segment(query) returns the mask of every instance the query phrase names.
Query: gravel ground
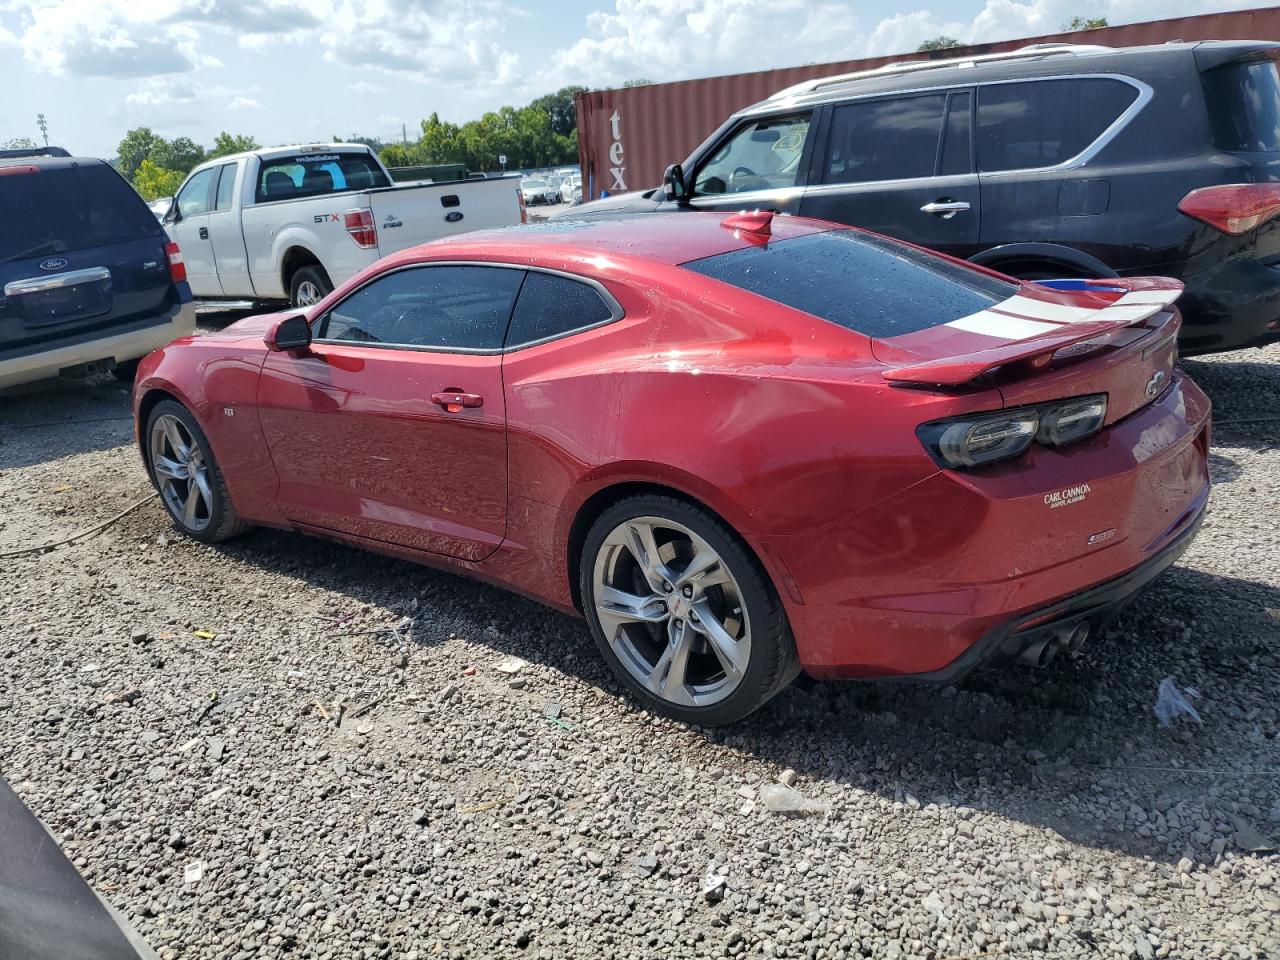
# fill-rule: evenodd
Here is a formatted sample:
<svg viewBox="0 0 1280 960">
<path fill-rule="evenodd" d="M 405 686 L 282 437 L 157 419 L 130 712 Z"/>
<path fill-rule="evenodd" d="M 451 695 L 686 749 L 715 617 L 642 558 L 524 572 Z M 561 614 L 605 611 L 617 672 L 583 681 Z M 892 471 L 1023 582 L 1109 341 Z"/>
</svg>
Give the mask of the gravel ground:
<svg viewBox="0 0 1280 960">
<path fill-rule="evenodd" d="M 1212 512 L 1191 551 L 1081 658 L 1040 673 L 1009 667 L 943 690 L 884 684 L 799 684 L 744 723 L 708 733 L 639 713 L 608 677 L 581 622 L 464 579 L 295 535 L 260 530 L 216 549 L 178 538 L 153 500 L 90 541 L 43 555 L 0 561 L 7 589 L 0 597 L 0 773 L 56 834 L 77 866 L 165 958 L 706 957 L 1280 957 L 1280 858 L 1259 848 L 1280 837 L 1280 710 L 1276 709 L 1280 589 L 1280 424 L 1222 424 L 1214 435 Z M 48 541 L 103 521 L 149 492 L 132 443 L 125 388 L 105 382 L 0 399 L 0 551 Z M 1280 408 L 1280 346 L 1187 362 L 1226 420 L 1272 415 Z M 1202 722 L 1160 727 L 1151 710 L 1161 678 L 1198 689 Z M 807 813 L 783 817 L 763 802 L 781 778 L 811 803 Z"/>
</svg>

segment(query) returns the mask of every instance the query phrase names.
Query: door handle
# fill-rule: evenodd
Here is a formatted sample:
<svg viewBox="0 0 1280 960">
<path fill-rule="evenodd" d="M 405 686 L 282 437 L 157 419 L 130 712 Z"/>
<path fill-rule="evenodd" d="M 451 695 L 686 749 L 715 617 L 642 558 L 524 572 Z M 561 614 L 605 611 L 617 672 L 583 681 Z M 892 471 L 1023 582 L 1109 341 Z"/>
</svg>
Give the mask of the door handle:
<svg viewBox="0 0 1280 960">
<path fill-rule="evenodd" d="M 949 219 L 959 212 L 965 212 L 971 209 L 970 203 L 963 201 L 953 201 L 942 200 L 928 203 L 920 208 L 921 212 Z"/>
<path fill-rule="evenodd" d="M 205 226 L 201 226 L 198 232 L 199 238 L 203 240 L 208 240 L 209 238 L 208 228 Z"/>
<path fill-rule="evenodd" d="M 456 391 L 444 391 L 433 394 L 431 399 L 435 403 L 445 408 L 447 412 L 456 413 L 465 408 L 477 408 L 482 406 L 483 400 L 481 395 Z"/>
</svg>

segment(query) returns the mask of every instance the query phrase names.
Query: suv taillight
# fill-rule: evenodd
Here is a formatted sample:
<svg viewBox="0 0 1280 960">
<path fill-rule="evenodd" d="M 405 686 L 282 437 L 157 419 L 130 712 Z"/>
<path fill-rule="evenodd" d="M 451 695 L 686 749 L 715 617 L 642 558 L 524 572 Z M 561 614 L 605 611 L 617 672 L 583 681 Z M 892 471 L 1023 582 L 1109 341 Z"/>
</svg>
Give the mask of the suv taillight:
<svg viewBox="0 0 1280 960">
<path fill-rule="evenodd" d="M 520 214 L 520 223 L 523 224 L 527 223 L 527 209 L 522 189 L 517 187 L 516 191 L 518 199 Z"/>
<path fill-rule="evenodd" d="M 1187 194 L 1177 206 L 1181 212 L 1231 236 L 1243 235 L 1280 214 L 1280 183 L 1261 183 L 1257 184 L 1237 184 L 1214 186 L 1197 189 Z"/>
<path fill-rule="evenodd" d="M 178 245 L 173 242 L 167 242 L 165 246 L 165 252 L 168 262 L 171 281 L 175 283 L 187 281 L 187 273 L 183 256 Z"/>
<path fill-rule="evenodd" d="M 345 228 L 359 247 L 364 248 L 374 248 L 377 243 L 377 233 L 371 210 L 367 208 L 358 208 L 345 211 L 343 215 Z"/>
</svg>

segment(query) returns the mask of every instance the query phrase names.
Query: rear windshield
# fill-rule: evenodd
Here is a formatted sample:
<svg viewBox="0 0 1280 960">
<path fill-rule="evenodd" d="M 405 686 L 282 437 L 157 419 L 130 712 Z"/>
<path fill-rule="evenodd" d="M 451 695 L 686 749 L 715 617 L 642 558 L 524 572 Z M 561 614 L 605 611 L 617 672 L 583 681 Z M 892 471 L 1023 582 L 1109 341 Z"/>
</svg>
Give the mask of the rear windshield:
<svg viewBox="0 0 1280 960">
<path fill-rule="evenodd" d="M 813 315 L 870 337 L 885 338 L 919 331 L 976 313 L 1014 295 L 1018 287 L 882 237 L 837 229 L 684 263 L 686 268 Z"/>
<path fill-rule="evenodd" d="M 1280 78 L 1275 60 L 1266 59 L 1225 65 L 1205 72 L 1203 79 L 1213 125 L 1214 140 L 1219 149 L 1234 152 L 1280 152 Z"/>
<path fill-rule="evenodd" d="M 17 173 L 0 177 L 0 262 L 61 253 L 162 236 L 162 229 L 142 199 L 112 168 L 99 162 L 82 165 L 43 168 L 33 173 Z"/>
<path fill-rule="evenodd" d="M 278 158 L 264 162 L 260 170 L 256 191 L 256 202 L 317 196 L 350 190 L 357 190 L 386 187 L 390 185 L 386 175 L 368 153 L 330 153 Z"/>
</svg>

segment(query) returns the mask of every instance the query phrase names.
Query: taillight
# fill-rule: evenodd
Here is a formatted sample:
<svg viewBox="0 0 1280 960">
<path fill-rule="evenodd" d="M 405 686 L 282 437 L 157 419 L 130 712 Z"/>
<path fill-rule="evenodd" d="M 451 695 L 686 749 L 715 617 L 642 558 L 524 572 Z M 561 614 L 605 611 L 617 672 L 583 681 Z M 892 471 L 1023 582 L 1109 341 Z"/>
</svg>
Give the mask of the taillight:
<svg viewBox="0 0 1280 960">
<path fill-rule="evenodd" d="M 516 190 L 518 199 L 520 214 L 520 223 L 523 224 L 527 223 L 527 209 L 524 197 L 523 192 L 518 186 Z"/>
<path fill-rule="evenodd" d="M 919 425 L 917 435 L 940 467 L 951 469 L 971 468 L 1018 457 L 1035 441 L 1046 446 L 1062 446 L 1091 436 L 1099 430 L 1105 418 L 1107 404 L 1105 395 L 1096 395 L 1049 403 L 935 421 Z"/>
<path fill-rule="evenodd" d="M 1177 206 L 1181 212 L 1226 234 L 1236 236 L 1245 234 L 1280 214 L 1280 183 L 1263 183 L 1259 184 L 1237 184 L 1214 186 L 1197 189 L 1187 194 Z"/>
<path fill-rule="evenodd" d="M 345 211 L 343 215 L 345 228 L 359 247 L 364 248 L 374 248 L 377 244 L 377 233 L 371 209 L 366 208 L 358 208 Z"/>
<path fill-rule="evenodd" d="M 11 166 L 0 166 L 0 176 L 13 175 L 22 175 L 39 173 L 41 169 L 34 165 L 15 165 Z"/>
<path fill-rule="evenodd" d="M 167 257 L 171 281 L 175 283 L 187 281 L 187 273 L 183 256 L 178 245 L 173 242 L 167 242 L 165 246 L 165 253 Z"/>
</svg>

